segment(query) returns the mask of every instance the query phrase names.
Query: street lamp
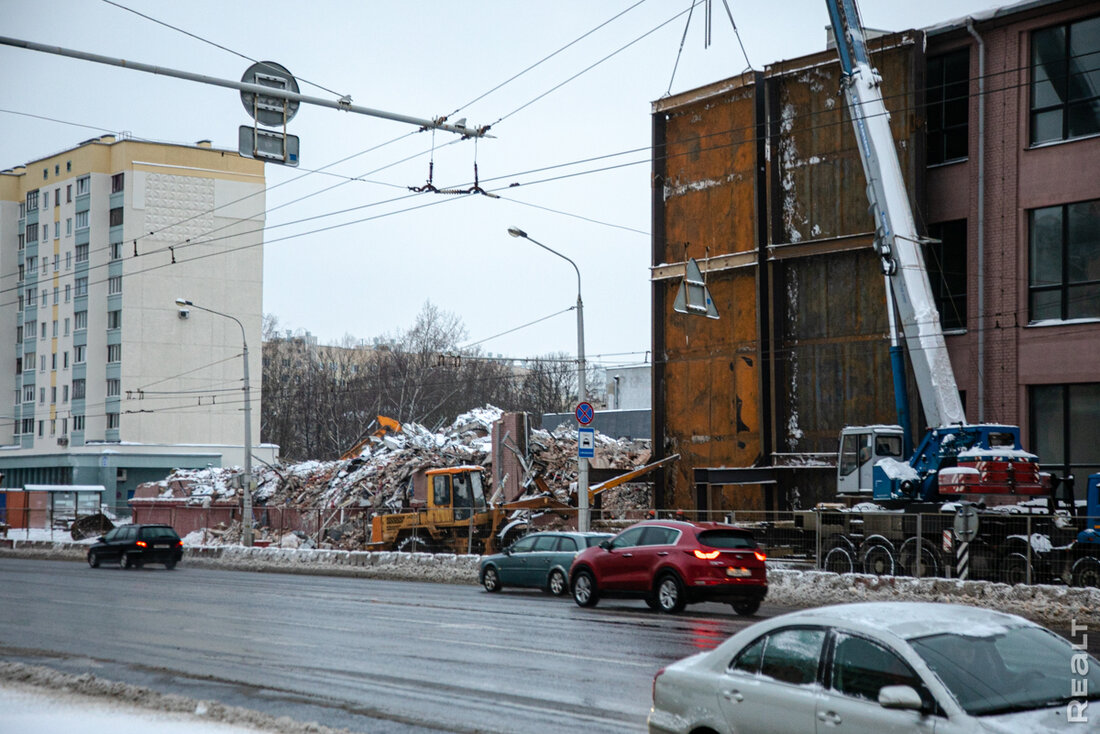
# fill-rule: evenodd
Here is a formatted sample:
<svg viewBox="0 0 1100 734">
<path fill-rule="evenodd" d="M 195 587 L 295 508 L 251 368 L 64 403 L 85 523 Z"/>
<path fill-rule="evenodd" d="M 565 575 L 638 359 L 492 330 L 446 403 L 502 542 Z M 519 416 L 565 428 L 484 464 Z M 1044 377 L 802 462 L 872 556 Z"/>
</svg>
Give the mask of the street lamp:
<svg viewBox="0 0 1100 734">
<path fill-rule="evenodd" d="M 579 269 L 574 261 L 557 251 L 532 238 L 524 231 L 512 225 L 507 231 L 512 237 L 523 238 L 569 262 L 576 272 L 578 284 L 577 291 L 577 301 L 578 375 L 578 402 L 585 402 L 587 398 L 586 389 L 586 368 L 584 343 L 583 303 L 581 293 L 581 277 Z M 589 531 L 588 459 L 578 455 L 578 531 L 583 532 Z"/>
<path fill-rule="evenodd" d="M 252 480 L 251 457 L 252 444 L 251 435 L 251 419 L 250 386 L 248 359 L 248 349 L 245 329 L 241 321 L 234 316 L 195 304 L 189 300 L 178 298 L 174 301 L 180 308 L 180 317 L 186 317 L 188 307 L 200 310 L 230 319 L 236 322 L 241 329 L 243 350 L 244 430 L 244 480 L 242 517 L 242 544 L 247 547 L 252 545 Z"/>
</svg>

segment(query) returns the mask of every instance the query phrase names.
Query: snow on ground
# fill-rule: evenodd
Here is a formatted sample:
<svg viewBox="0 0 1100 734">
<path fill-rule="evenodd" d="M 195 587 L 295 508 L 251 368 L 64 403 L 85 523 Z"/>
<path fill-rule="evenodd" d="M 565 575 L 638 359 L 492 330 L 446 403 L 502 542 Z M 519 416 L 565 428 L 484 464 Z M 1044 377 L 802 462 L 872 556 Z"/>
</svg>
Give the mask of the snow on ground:
<svg viewBox="0 0 1100 734">
<path fill-rule="evenodd" d="M 314 723 L 299 722 L 285 717 L 278 718 L 252 710 L 170 694 L 159 693 L 146 688 L 102 679 L 90 674 L 76 675 L 57 671 L 47 667 L 0 661 L 0 734 L 56 734 L 74 732 L 81 734 L 260 734 L 346 734 L 346 730 L 337 730 Z"/>
<path fill-rule="evenodd" d="M 261 730 L 202 720 L 194 715 L 174 714 L 138 709 L 110 699 L 99 700 L 63 692 L 3 684 L 0 688 L 0 734 L 56 734 L 60 732 L 79 732 L 83 734 L 190 734 L 253 734 Z"/>
</svg>

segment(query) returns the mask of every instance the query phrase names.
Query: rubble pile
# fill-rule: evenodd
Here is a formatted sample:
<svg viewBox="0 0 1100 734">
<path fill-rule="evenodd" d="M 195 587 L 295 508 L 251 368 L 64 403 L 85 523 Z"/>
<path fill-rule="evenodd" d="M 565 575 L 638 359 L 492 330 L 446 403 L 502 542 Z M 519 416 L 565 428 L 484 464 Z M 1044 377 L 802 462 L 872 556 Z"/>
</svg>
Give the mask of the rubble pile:
<svg viewBox="0 0 1100 734">
<path fill-rule="evenodd" d="M 416 423 L 403 424 L 400 432 L 371 437 L 355 458 L 254 467 L 254 506 L 333 511 L 352 508 L 383 512 L 399 510 L 403 506 L 413 475 L 421 470 L 474 464 L 486 468 L 486 494 L 492 497 L 492 429 L 504 412 L 491 405 L 460 415 L 452 425 L 436 433 Z M 539 494 L 533 476 L 538 473 L 558 499 L 575 504 L 577 459 L 576 430 L 565 424 L 551 430 L 531 430 L 527 463 L 534 469 L 524 479 L 525 496 Z M 207 507 L 238 503 L 240 482 L 238 468 L 209 468 L 200 470 L 176 470 L 167 480 L 142 486 L 136 495 Z M 596 433 L 596 456 L 591 467 L 629 470 L 650 461 L 649 441 L 618 440 Z M 602 505 L 614 515 L 650 507 L 650 492 L 644 483 L 608 489 Z M 352 547 L 358 543 L 365 527 L 349 527 L 336 545 Z M 239 525 L 210 530 L 209 536 L 228 541 L 240 535 Z M 272 538 L 273 544 L 282 544 L 282 538 Z"/>
</svg>

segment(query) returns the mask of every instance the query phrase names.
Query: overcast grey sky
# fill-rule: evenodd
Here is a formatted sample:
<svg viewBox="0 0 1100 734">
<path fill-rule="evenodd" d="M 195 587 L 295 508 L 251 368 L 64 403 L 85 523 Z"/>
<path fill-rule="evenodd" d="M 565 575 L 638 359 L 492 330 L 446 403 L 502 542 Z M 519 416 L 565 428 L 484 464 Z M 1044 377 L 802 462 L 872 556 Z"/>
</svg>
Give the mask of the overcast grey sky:
<svg viewBox="0 0 1100 734">
<path fill-rule="evenodd" d="M 435 186 L 470 186 L 476 159 L 482 185 L 502 198 L 414 194 L 406 188 L 425 183 L 433 135 L 403 124 L 304 105 L 289 130 L 301 138 L 301 168 L 269 165 L 264 306 L 285 328 L 310 330 L 326 343 L 344 337 L 372 338 L 409 327 L 426 299 L 462 318 L 471 341 L 491 352 L 519 358 L 576 349 L 576 316 L 570 311 L 495 339 L 487 338 L 570 308 L 576 300 L 576 275 L 567 262 L 505 232 L 512 224 L 576 261 L 582 273 L 588 357 L 607 366 L 642 362 L 649 348 L 650 103 L 668 91 L 690 0 L 621 0 L 364 2 L 253 0 L 117 1 L 123 5 L 230 49 L 225 51 L 102 0 L 1 1 L 3 35 L 237 80 L 251 62 L 234 54 L 279 62 L 296 75 L 305 94 L 336 98 L 308 81 L 352 97 L 356 104 L 423 118 L 449 114 L 492 127 L 495 139 L 459 142 L 449 133 L 435 133 Z M 238 126 L 249 122 L 236 91 L 0 46 L 0 169 L 49 155 L 102 132 L 128 131 L 136 137 L 175 143 L 211 139 L 216 147 L 236 149 Z M 823 50 L 828 17 L 824 0 L 728 1 L 752 67 Z M 673 94 L 739 74 L 747 65 L 720 0 L 713 0 L 712 44 L 704 49 L 704 5 L 695 8 L 672 87 Z M 866 26 L 889 30 L 923 27 L 1004 4 L 988 0 L 864 0 L 862 12 Z M 594 33 L 485 97 L 503 82 L 594 29 Z"/>
</svg>

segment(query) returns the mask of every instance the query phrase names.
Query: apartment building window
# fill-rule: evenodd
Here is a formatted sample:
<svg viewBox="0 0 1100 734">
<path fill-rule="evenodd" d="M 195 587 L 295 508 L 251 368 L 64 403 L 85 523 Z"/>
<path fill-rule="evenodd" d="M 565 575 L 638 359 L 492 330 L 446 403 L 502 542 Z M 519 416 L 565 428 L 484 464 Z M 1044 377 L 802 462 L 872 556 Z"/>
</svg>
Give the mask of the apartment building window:
<svg viewBox="0 0 1100 734">
<path fill-rule="evenodd" d="M 25 386 L 23 393 L 23 402 L 29 402 L 33 403 L 34 399 L 34 385 L 30 386 Z"/>
<path fill-rule="evenodd" d="M 29 353 L 24 356 L 24 371 L 34 371 L 36 364 L 36 353 Z M 33 401 L 33 393 L 31 399 Z"/>
<path fill-rule="evenodd" d="M 39 419 L 38 424 L 38 428 L 37 435 L 40 437 L 44 437 L 44 421 Z"/>
<path fill-rule="evenodd" d="M 76 186 L 77 184 L 77 196 L 78 196 L 90 193 L 90 176 L 86 175 L 77 179 Z"/>
<path fill-rule="evenodd" d="M 18 207 L 19 205 L 19 209 L 18 218 L 20 219 L 24 219 L 26 215 L 26 205 L 25 201 L 20 201 Z"/>
<path fill-rule="evenodd" d="M 39 372 L 43 374 L 46 370 L 46 354 L 41 354 L 39 358 Z"/>
<path fill-rule="evenodd" d="M 118 413 L 112 412 L 106 413 L 107 425 L 107 429 L 118 429 L 120 426 L 120 417 Z"/>
<path fill-rule="evenodd" d="M 55 253 L 53 260 L 53 269 L 55 273 L 60 269 L 60 255 Z"/>
<path fill-rule="evenodd" d="M 120 379 L 108 379 L 106 382 L 106 393 L 107 397 L 120 396 Z"/>
<path fill-rule="evenodd" d="M 47 337 L 47 325 L 44 320 L 41 324 L 41 328 L 39 333 L 40 339 L 45 340 Z"/>
<path fill-rule="evenodd" d="M 37 271 L 37 258 L 33 257 L 29 257 L 25 259 L 25 264 L 27 273 L 31 276 L 35 276 Z"/>
<path fill-rule="evenodd" d="M 114 242 L 110 244 L 110 260 L 118 260 L 122 258 L 123 246 L 122 242 Z"/>
<path fill-rule="evenodd" d="M 18 267 L 18 281 L 22 282 L 25 278 L 26 268 L 24 263 L 20 263 Z"/>
<path fill-rule="evenodd" d="M 59 324 L 58 320 L 52 320 L 52 337 L 55 338 L 58 336 L 58 328 Z"/>
<path fill-rule="evenodd" d="M 25 228 L 25 239 L 28 244 L 33 244 L 38 242 L 38 229 L 36 225 L 32 224 L 28 224 Z"/>
<path fill-rule="evenodd" d="M 25 335 L 28 340 L 33 340 L 37 335 L 37 321 L 26 321 L 25 324 Z"/>
<path fill-rule="evenodd" d="M 83 431 L 85 422 L 85 416 L 81 415 L 73 416 L 73 431 Z"/>
<path fill-rule="evenodd" d="M 60 289 L 56 285 L 53 289 L 53 305 L 57 305 L 59 303 L 59 299 Z"/>
<path fill-rule="evenodd" d="M 42 233 L 42 242 L 45 243 L 49 238 L 49 229 L 48 224 L 41 225 Z"/>
<path fill-rule="evenodd" d="M 17 308 L 21 313 L 24 309 L 24 295 L 21 293 L 18 297 L 18 304 Z"/>
<path fill-rule="evenodd" d="M 1030 139 L 1033 144 L 1062 140 L 1100 133 L 1100 16 L 1069 24 L 1033 31 L 1031 38 L 1031 77 L 1030 90 L 1031 124 Z"/>
<path fill-rule="evenodd" d="M 75 226 L 77 230 L 85 229 L 89 227 L 89 211 L 83 211 L 81 212 L 76 212 L 75 217 Z"/>
<path fill-rule="evenodd" d="M 41 294 L 41 305 L 44 307 L 48 305 L 49 292 L 47 288 L 43 288 Z"/>
<path fill-rule="evenodd" d="M 87 326 L 87 310 L 79 311 L 74 312 L 74 331 L 86 330 Z"/>
<path fill-rule="evenodd" d="M 122 275 L 110 276 L 108 279 L 108 294 L 118 294 L 122 292 Z"/>
<path fill-rule="evenodd" d="M 51 390 L 51 401 L 50 399 L 51 404 L 57 404 L 57 387 L 52 385 Z"/>
<path fill-rule="evenodd" d="M 123 210 L 121 207 L 111 208 L 109 215 L 109 226 L 119 226 L 123 224 Z"/>
<path fill-rule="evenodd" d="M 75 279 L 74 283 L 75 287 L 75 297 L 87 296 L 88 292 L 88 277 L 84 276 Z"/>
<path fill-rule="evenodd" d="M 22 433 L 27 434 L 33 434 L 34 422 L 32 418 L 26 418 L 22 420 Z"/>
<path fill-rule="evenodd" d="M 56 419 L 50 419 L 50 426 L 49 435 L 52 437 L 56 435 Z"/>
<path fill-rule="evenodd" d="M 18 245 L 17 247 L 18 251 L 23 251 L 25 248 L 25 233 L 18 233 Z"/>
<path fill-rule="evenodd" d="M 117 193 L 123 191 L 124 187 L 124 173 L 113 174 L 111 181 L 111 193 Z"/>
<path fill-rule="evenodd" d="M 64 350 L 63 355 L 63 369 L 67 370 L 69 367 L 69 352 Z"/>
<path fill-rule="evenodd" d="M 1029 317 L 1030 322 L 1100 317 L 1100 199 L 1033 210 L 1029 213 Z"/>
<path fill-rule="evenodd" d="M 60 234 L 60 219 L 54 223 L 54 239 L 59 239 L 61 235 Z"/>
<path fill-rule="evenodd" d="M 72 265 L 73 255 L 72 251 L 67 251 L 65 258 L 65 270 L 67 271 L 71 269 Z"/>
<path fill-rule="evenodd" d="M 16 357 L 16 368 L 15 373 L 17 376 L 23 374 L 23 361 L 22 357 Z M 18 390 L 16 390 L 16 397 L 18 400 Z"/>
<path fill-rule="evenodd" d="M 1100 471 L 1100 442 L 1095 441 L 1095 427 L 1100 419 L 1100 383 L 1077 383 L 1075 384 L 1037 385 L 1029 388 L 1033 450 L 1043 458 L 1043 469 L 1051 470 L 1061 475 L 1072 473 L 1077 479 L 1078 497 L 1085 486 L 1085 477 Z"/>
<path fill-rule="evenodd" d="M 64 302 L 69 303 L 71 299 L 71 288 L 72 288 L 71 284 L 66 284 L 64 288 Z M 68 322 L 68 319 L 65 320 Z"/>
<path fill-rule="evenodd" d="M 68 403 L 69 399 L 69 385 L 62 385 L 62 403 Z"/>
<path fill-rule="evenodd" d="M 37 289 L 32 287 L 27 289 L 25 293 L 26 301 L 27 308 L 34 307 L 37 294 Z"/>
<path fill-rule="evenodd" d="M 40 404 L 45 404 L 45 402 L 46 392 L 45 387 L 41 387 L 40 390 Z"/>
<path fill-rule="evenodd" d="M 61 428 L 60 432 L 62 436 L 67 435 L 67 418 L 61 418 Z"/>
<path fill-rule="evenodd" d="M 86 380 L 81 378 L 72 380 L 72 398 L 75 400 L 85 399 L 85 388 Z"/>
<path fill-rule="evenodd" d="M 84 345 L 76 345 L 73 350 L 74 354 L 74 364 L 80 364 L 85 362 L 86 346 Z"/>
<path fill-rule="evenodd" d="M 113 344 L 107 346 L 107 363 L 116 363 L 121 361 L 121 344 Z"/>
<path fill-rule="evenodd" d="M 72 184 L 67 184 L 66 187 L 66 202 L 71 204 L 72 198 Z"/>
<path fill-rule="evenodd" d="M 26 196 L 26 211 L 29 212 L 38 210 L 39 200 L 39 194 L 38 190 L 33 190 L 35 191 L 28 192 Z"/>
<path fill-rule="evenodd" d="M 79 244 L 75 246 L 76 262 L 79 263 L 88 261 L 89 257 L 89 244 Z"/>
<path fill-rule="evenodd" d="M 23 343 L 24 337 L 24 326 L 20 325 L 17 328 L 17 333 L 16 335 L 17 339 L 17 344 Z"/>
<path fill-rule="evenodd" d="M 107 326 L 108 330 L 121 328 L 121 310 L 112 310 L 107 313 Z"/>
<path fill-rule="evenodd" d="M 64 336 L 70 336 L 70 329 L 71 321 L 69 317 L 64 318 Z M 66 286 L 66 302 L 68 302 L 68 286 Z"/>
<path fill-rule="evenodd" d="M 51 353 L 51 370 L 56 372 L 57 366 L 57 353 Z"/>
</svg>

